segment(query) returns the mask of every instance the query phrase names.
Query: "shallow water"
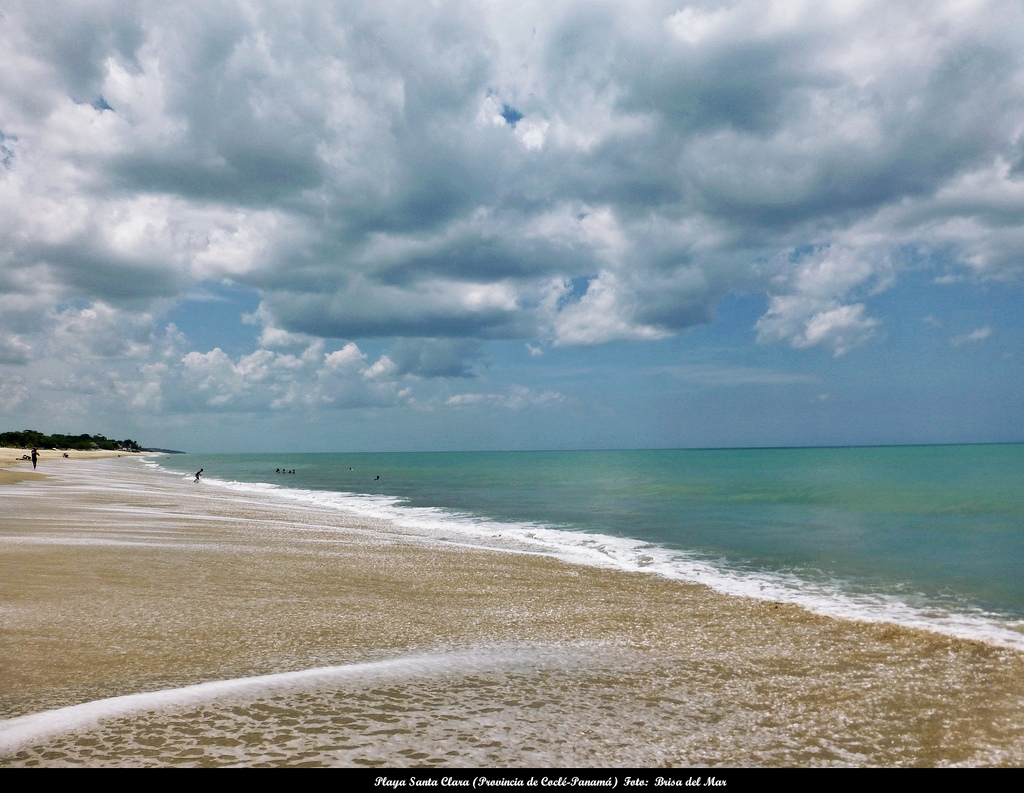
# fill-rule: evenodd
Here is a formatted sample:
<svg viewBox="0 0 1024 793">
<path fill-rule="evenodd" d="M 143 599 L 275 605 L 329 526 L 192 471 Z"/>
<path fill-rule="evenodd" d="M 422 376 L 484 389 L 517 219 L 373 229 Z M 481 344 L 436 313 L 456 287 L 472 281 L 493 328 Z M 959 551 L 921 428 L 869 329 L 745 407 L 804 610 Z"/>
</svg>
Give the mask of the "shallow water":
<svg viewBox="0 0 1024 793">
<path fill-rule="evenodd" d="M 208 478 L 236 483 L 266 483 L 304 497 L 435 533 L 446 532 L 480 544 L 511 536 L 562 557 L 712 583 L 719 591 L 789 600 L 837 616 L 891 620 L 1024 647 L 1024 445 L 783 449 L 276 455 L 170 455 L 158 460 L 168 470 L 193 472 L 202 466 Z"/>
</svg>

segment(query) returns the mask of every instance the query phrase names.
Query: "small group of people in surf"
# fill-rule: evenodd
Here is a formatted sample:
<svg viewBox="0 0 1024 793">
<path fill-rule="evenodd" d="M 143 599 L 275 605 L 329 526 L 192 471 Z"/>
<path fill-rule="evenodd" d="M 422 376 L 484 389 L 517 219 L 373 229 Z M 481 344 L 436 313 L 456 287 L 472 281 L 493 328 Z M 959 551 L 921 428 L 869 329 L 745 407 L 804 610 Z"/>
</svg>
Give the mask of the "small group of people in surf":
<svg viewBox="0 0 1024 793">
<path fill-rule="evenodd" d="M 275 471 L 276 474 L 296 474 L 295 468 L 290 470 L 278 468 Z M 196 472 L 194 482 L 199 482 L 204 469 L 201 469 Z M 35 467 L 36 452 L 33 448 L 33 467 Z M 377 481 L 381 480 L 379 475 L 375 477 L 374 481 Z M 348 470 L 355 470 L 351 468 Z"/>
</svg>

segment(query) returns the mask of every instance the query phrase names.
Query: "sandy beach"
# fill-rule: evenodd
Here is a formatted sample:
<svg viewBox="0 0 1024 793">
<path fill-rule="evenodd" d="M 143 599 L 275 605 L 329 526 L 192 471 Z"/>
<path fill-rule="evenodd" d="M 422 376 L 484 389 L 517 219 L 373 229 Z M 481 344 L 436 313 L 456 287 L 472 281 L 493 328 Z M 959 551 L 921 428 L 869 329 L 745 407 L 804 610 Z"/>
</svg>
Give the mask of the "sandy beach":
<svg viewBox="0 0 1024 793">
<path fill-rule="evenodd" d="M 45 478 L 48 463 L 68 459 L 81 460 L 128 456 L 140 456 L 129 452 L 102 450 L 85 451 L 77 450 L 61 450 L 45 449 L 38 452 L 37 467 L 41 462 L 44 467 L 33 470 L 30 462 L 22 460 L 32 450 L 16 448 L 0 447 L 0 485 L 29 480 Z M 64 453 L 69 457 L 63 458 Z"/>
<path fill-rule="evenodd" d="M 416 537 L 386 524 L 156 472 L 131 459 L 89 459 L 106 453 L 48 453 L 31 479 L 31 464 L 14 462 L 5 450 L 0 467 L 9 470 L 0 498 L 0 765 L 263 765 L 560 767 L 633 766 L 867 766 L 1020 765 L 1024 760 L 1024 653 L 897 626 L 825 618 L 791 605 L 717 595 L 707 588 L 646 575 L 588 568 L 521 552 L 488 551 Z M 109 698 L 163 691 L 165 696 L 106 702 Z M 81 705 L 49 721 L 35 714 Z"/>
</svg>

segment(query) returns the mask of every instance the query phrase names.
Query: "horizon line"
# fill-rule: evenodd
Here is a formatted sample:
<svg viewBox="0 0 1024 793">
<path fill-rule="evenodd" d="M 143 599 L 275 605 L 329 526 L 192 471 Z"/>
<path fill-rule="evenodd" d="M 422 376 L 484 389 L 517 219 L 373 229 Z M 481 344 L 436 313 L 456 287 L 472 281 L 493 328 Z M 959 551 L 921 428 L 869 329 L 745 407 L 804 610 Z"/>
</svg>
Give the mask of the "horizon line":
<svg viewBox="0 0 1024 793">
<path fill-rule="evenodd" d="M 942 447 L 1022 445 L 1024 440 L 1009 441 L 980 441 L 958 442 L 834 444 L 787 445 L 769 446 L 719 446 L 663 447 L 577 448 L 497 449 L 447 449 L 413 450 L 305 451 L 246 451 L 242 452 L 202 451 L 195 452 L 165 449 L 159 450 L 160 453 L 195 454 L 215 455 L 220 454 L 251 454 L 255 455 L 294 454 L 468 454 L 491 453 L 537 453 L 651 451 L 728 451 L 830 449 L 911 448 Z"/>
</svg>

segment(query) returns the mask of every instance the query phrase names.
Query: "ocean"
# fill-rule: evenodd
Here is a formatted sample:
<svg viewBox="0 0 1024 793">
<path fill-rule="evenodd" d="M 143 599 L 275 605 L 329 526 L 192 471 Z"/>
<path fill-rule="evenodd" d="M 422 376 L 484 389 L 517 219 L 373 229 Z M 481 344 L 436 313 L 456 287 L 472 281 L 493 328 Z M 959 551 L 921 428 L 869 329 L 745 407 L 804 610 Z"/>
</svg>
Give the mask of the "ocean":
<svg viewBox="0 0 1024 793">
<path fill-rule="evenodd" d="M 160 456 L 154 464 L 167 473 L 191 474 L 202 467 L 206 481 L 239 491 L 253 491 L 381 519 L 450 543 L 517 548 L 582 563 L 702 583 L 722 593 L 795 603 L 824 615 L 868 621 L 885 621 L 1024 650 L 1024 444 L 938 446 L 754 449 L 413 453 L 255 454 L 193 454 Z"/>
</svg>

